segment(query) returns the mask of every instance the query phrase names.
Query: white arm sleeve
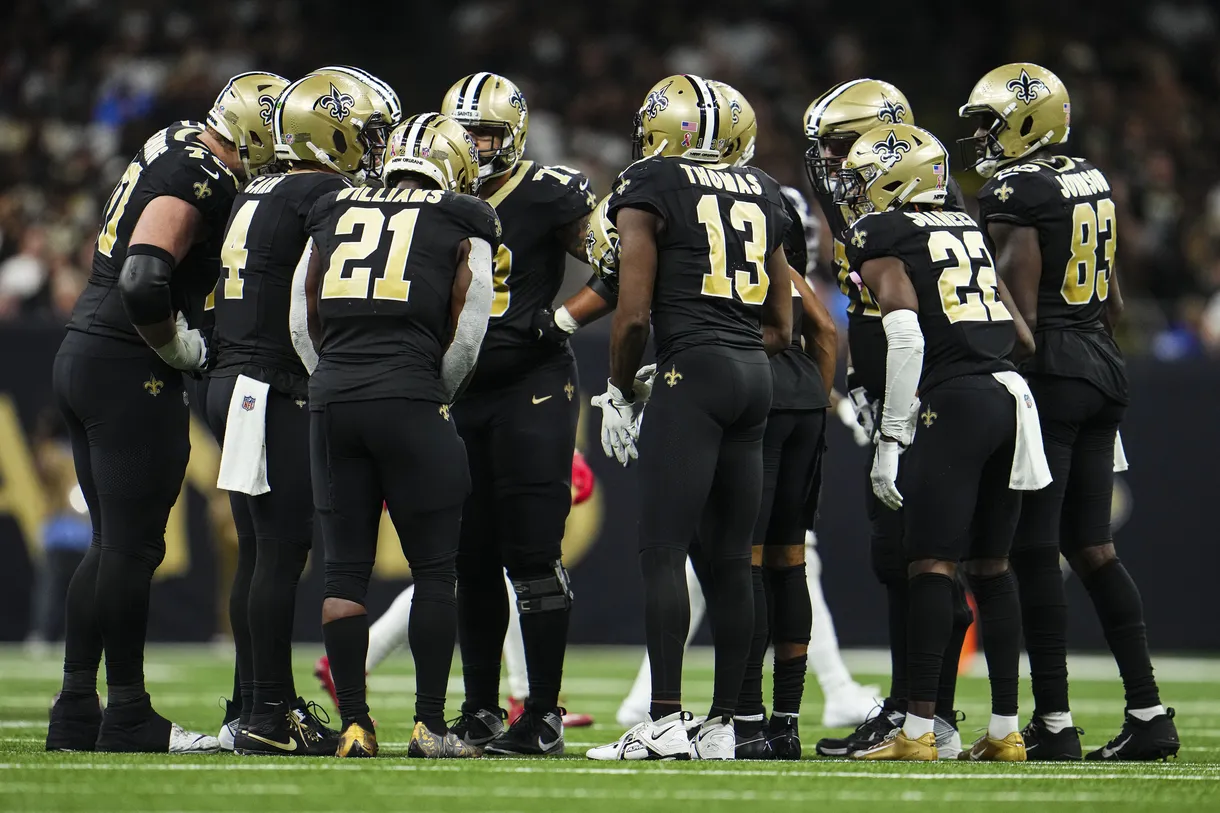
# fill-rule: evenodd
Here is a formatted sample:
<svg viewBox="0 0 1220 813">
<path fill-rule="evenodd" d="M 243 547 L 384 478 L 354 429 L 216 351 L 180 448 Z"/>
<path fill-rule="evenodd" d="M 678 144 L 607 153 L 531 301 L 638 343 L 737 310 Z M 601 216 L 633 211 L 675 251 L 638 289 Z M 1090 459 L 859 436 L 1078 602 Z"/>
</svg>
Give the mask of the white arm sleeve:
<svg viewBox="0 0 1220 813">
<path fill-rule="evenodd" d="M 904 446 L 910 444 L 913 438 L 913 424 L 911 417 L 917 409 L 916 394 L 921 375 L 924 350 L 924 338 L 919 326 L 917 314 L 913 311 L 904 309 L 885 314 L 882 321 L 888 345 L 884 404 L 881 420 L 881 434 L 899 441 Z"/>
<path fill-rule="evenodd" d="M 472 275 L 463 308 L 459 315 L 454 337 L 441 362 L 441 378 L 449 400 L 451 403 L 459 389 L 474 368 L 487 327 L 492 301 L 492 254 L 490 246 L 484 239 L 471 237 L 470 242 L 471 246 L 467 263 Z"/>
<path fill-rule="evenodd" d="M 290 332 L 293 345 L 308 373 L 312 375 L 318 363 L 318 357 L 309 334 L 305 286 L 305 282 L 310 256 L 314 246 L 311 237 L 307 243 L 295 270 L 292 281 L 289 321 Z"/>
</svg>

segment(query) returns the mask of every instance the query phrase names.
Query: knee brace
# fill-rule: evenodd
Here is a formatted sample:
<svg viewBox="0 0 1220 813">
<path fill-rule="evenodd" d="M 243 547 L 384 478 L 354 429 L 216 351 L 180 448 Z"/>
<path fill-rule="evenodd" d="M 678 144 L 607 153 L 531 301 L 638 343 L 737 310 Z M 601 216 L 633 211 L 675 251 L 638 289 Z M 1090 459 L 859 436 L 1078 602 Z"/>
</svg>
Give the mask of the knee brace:
<svg viewBox="0 0 1220 813">
<path fill-rule="evenodd" d="M 518 612 L 523 615 L 527 614 L 571 610 L 573 596 L 568 575 L 561 561 L 557 559 L 551 563 L 552 573 L 537 579 L 512 579 L 512 584 L 517 597 Z"/>
</svg>

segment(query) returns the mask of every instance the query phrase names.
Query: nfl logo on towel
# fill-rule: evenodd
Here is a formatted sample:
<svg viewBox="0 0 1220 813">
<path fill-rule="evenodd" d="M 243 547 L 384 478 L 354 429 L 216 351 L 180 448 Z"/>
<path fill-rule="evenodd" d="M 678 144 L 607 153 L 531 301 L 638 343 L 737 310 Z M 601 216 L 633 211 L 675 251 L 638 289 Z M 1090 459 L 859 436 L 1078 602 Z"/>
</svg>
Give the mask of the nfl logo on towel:
<svg viewBox="0 0 1220 813">
<path fill-rule="evenodd" d="M 255 408 L 256 400 L 254 397 L 248 395 L 243 397 L 241 407 L 244 411 L 251 411 Z"/>
<path fill-rule="evenodd" d="M 1023 396 L 1026 408 L 1032 408 L 1034 405 L 1033 400 L 1030 394 L 1026 393 Z"/>
</svg>

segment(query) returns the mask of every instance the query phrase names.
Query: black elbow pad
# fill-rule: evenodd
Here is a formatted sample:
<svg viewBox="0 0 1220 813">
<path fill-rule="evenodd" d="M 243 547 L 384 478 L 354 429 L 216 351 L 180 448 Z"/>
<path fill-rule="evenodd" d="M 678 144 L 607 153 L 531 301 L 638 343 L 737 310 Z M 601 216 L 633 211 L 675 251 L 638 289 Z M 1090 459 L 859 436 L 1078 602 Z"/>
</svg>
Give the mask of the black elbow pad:
<svg viewBox="0 0 1220 813">
<path fill-rule="evenodd" d="M 156 245 L 140 244 L 129 248 L 119 276 L 118 287 L 124 308 L 133 325 L 141 326 L 155 324 L 174 317 L 170 284 L 172 273 L 176 263 L 172 254 Z"/>
</svg>

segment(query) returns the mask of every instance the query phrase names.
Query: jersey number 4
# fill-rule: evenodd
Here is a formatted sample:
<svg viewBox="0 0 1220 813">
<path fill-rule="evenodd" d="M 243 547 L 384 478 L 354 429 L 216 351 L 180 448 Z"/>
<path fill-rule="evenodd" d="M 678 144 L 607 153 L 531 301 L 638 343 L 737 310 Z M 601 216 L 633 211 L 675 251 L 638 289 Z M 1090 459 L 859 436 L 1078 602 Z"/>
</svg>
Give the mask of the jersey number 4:
<svg viewBox="0 0 1220 813">
<path fill-rule="evenodd" d="M 769 285 L 769 279 L 765 269 L 766 259 L 766 215 L 758 205 L 752 202 L 739 200 L 734 202 L 729 212 L 731 226 L 744 234 L 749 224 L 749 238 L 745 243 L 745 258 L 754 270 L 735 270 L 732 280 L 728 275 L 724 226 L 717 197 L 713 195 L 702 195 L 697 206 L 697 215 L 707 234 L 711 270 L 702 278 L 702 295 L 732 299 L 734 290 L 743 303 L 757 305 L 764 301 Z"/>
<path fill-rule="evenodd" d="M 960 240 L 950 231 L 938 231 L 929 234 L 928 247 L 933 262 L 938 264 L 950 260 L 953 264 L 941 270 L 938 282 L 943 311 L 951 324 L 964 321 L 1003 321 L 1013 319 L 1008 310 L 998 298 L 998 282 L 992 259 L 986 247 L 982 233 L 977 231 L 966 231 Z"/>
<path fill-rule="evenodd" d="M 323 278 L 320 295 L 321 299 L 342 298 L 366 299 L 370 296 L 371 267 L 352 266 L 344 276 L 345 267 L 366 258 L 378 249 L 384 230 L 388 230 L 392 237 L 385 265 L 381 275 L 371 286 L 372 299 L 408 302 L 411 282 L 405 278 L 407 262 L 419 213 L 419 209 L 404 209 L 393 215 L 387 222 L 383 213 L 377 208 L 352 208 L 344 212 L 335 227 L 336 235 L 354 235 L 357 226 L 363 226 L 359 239 L 346 241 L 335 248 Z"/>
<path fill-rule="evenodd" d="M 1064 301 L 1071 305 L 1087 305 L 1096 293 L 1097 299 L 1103 301 L 1108 298 L 1110 276 L 1113 272 L 1117 240 L 1115 207 L 1110 198 L 1101 198 L 1094 203 L 1086 202 L 1077 203 L 1073 210 L 1073 225 L 1072 254 L 1067 264 L 1061 292 Z M 1105 269 L 1098 269 L 1099 253 L 1104 259 Z M 1104 246 L 1098 231 L 1105 233 Z"/>
</svg>

